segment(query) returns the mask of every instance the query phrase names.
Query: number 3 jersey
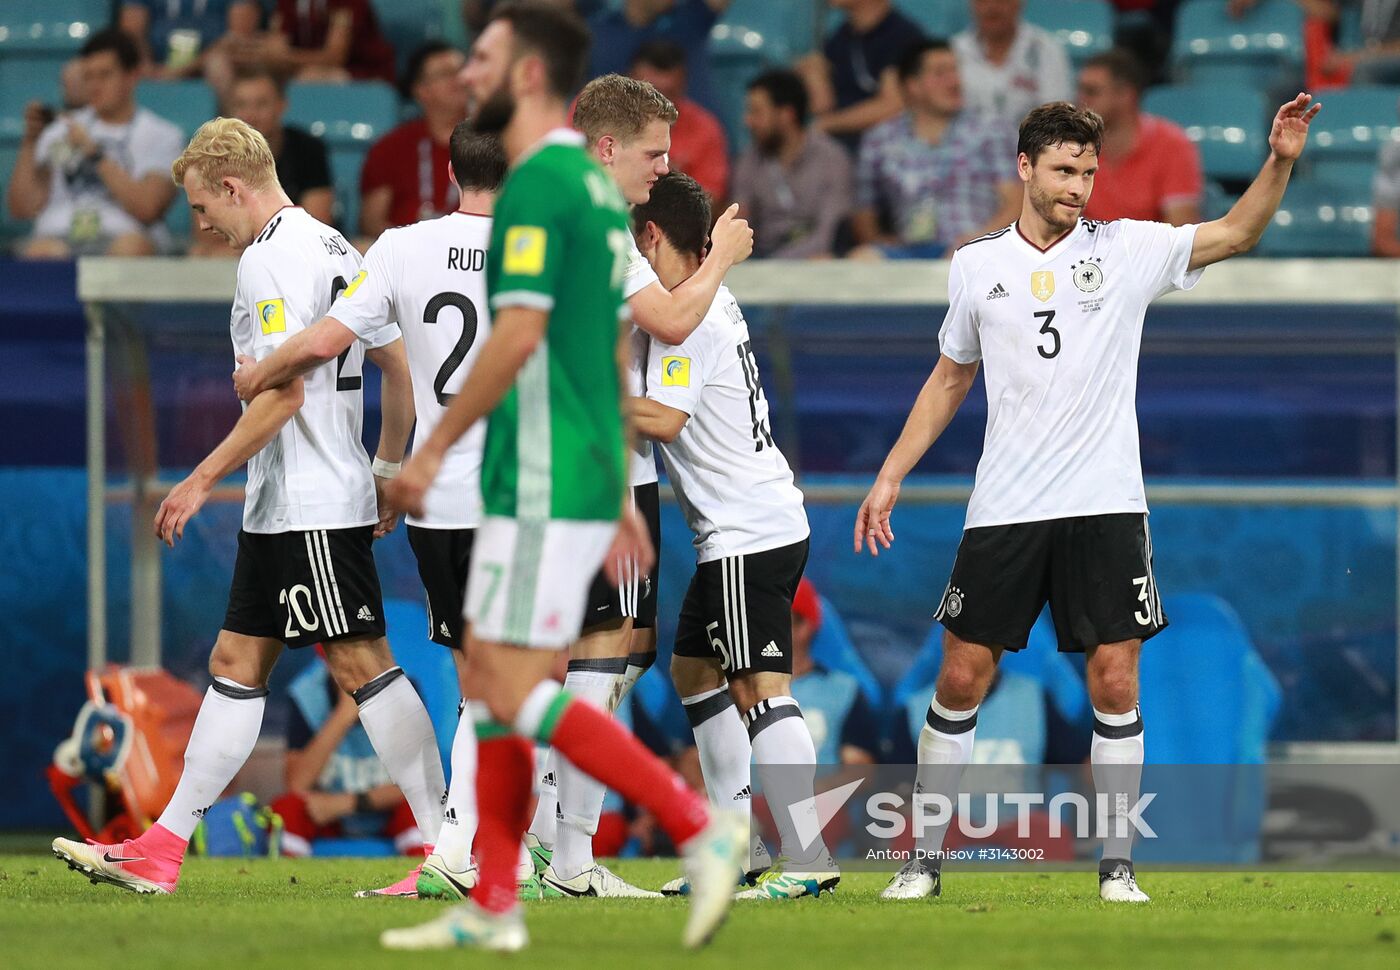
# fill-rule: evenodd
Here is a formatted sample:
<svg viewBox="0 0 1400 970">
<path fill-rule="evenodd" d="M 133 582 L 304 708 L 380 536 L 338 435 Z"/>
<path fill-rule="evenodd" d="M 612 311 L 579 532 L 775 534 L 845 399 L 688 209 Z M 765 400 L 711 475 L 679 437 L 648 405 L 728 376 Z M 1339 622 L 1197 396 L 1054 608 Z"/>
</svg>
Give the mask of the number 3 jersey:
<svg viewBox="0 0 1400 970">
<path fill-rule="evenodd" d="M 1201 271 L 1187 272 L 1196 227 L 1126 220 L 1104 222 L 1082 221 L 1045 251 L 1026 240 L 1015 225 L 972 241 L 955 252 L 950 269 L 949 307 L 939 335 L 941 353 L 962 364 L 983 361 L 988 405 L 984 447 L 967 513 L 966 528 L 1099 514 L 1146 511 L 1135 407 L 1137 368 L 1144 315 L 1149 302 L 1166 293 L 1195 286 Z"/>
<path fill-rule="evenodd" d="M 376 523 L 377 511 L 369 460 L 361 440 L 363 417 L 362 383 L 364 348 L 357 343 L 337 360 L 327 362 L 303 376 L 304 404 L 267 445 L 249 460 L 243 526 L 248 533 L 271 533 L 356 527 Z M 235 354 L 264 359 L 291 336 L 318 321 L 360 269 L 360 256 L 335 229 L 320 223 L 299 207 L 285 207 L 273 217 L 240 257 L 235 298 L 231 315 L 231 334 Z"/>
<path fill-rule="evenodd" d="M 674 441 L 659 446 L 684 516 L 694 534 L 698 563 L 766 551 L 798 543 L 810 535 L 802 497 L 787 461 L 772 440 L 767 399 L 763 393 L 745 319 L 735 299 L 723 285 L 702 322 L 679 347 L 653 340 L 648 357 L 647 398 L 690 415 L 688 422 Z"/>
<path fill-rule="evenodd" d="M 415 441 L 427 440 L 463 384 L 489 331 L 485 268 L 492 223 L 488 216 L 456 212 L 442 217 L 387 231 L 369 248 L 359 274 L 332 307 L 329 314 L 370 345 L 385 343 L 387 335 L 402 332 L 410 367 L 417 418 Z M 465 529 L 478 527 L 481 517 L 480 474 L 486 422 L 478 421 L 446 453 L 438 476 L 425 498 L 425 516 L 407 518 L 408 523 L 425 528 Z"/>
</svg>

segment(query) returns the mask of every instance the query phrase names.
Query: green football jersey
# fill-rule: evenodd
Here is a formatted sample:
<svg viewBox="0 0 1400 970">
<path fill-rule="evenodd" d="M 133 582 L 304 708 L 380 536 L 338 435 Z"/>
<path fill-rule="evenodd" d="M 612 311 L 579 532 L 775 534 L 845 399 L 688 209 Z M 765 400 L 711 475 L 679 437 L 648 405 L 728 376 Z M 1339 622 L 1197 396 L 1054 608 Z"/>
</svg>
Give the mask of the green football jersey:
<svg viewBox="0 0 1400 970">
<path fill-rule="evenodd" d="M 552 132 L 512 170 L 496 203 L 487 266 L 488 293 L 493 311 L 514 306 L 546 310 L 550 314 L 544 338 L 488 420 L 480 487 L 486 514 L 526 519 L 617 520 L 626 481 L 617 353 L 624 302 L 621 288 L 630 246 L 627 208 L 613 181 L 584 150 L 582 135 L 562 129 Z"/>
</svg>

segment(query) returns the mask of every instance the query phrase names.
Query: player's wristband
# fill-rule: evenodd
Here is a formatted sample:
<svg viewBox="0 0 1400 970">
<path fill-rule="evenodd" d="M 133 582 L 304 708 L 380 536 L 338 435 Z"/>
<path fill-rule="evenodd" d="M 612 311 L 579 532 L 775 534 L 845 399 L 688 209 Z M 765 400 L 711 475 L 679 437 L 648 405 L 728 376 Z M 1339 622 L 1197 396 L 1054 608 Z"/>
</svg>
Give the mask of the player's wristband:
<svg viewBox="0 0 1400 970">
<path fill-rule="evenodd" d="M 375 457 L 372 463 L 372 472 L 374 476 L 386 480 L 391 480 L 399 474 L 402 466 L 402 462 L 391 462 Z"/>
</svg>

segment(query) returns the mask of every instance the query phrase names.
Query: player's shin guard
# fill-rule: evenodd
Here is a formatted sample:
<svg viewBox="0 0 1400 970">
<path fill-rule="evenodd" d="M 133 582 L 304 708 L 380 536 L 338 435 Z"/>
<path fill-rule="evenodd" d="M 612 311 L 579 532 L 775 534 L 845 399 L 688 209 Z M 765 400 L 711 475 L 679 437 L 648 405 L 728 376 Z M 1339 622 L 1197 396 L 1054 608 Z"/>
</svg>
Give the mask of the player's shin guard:
<svg viewBox="0 0 1400 970">
<path fill-rule="evenodd" d="M 626 659 L 626 667 L 617 685 L 609 709 L 614 712 L 625 699 L 637 682 L 655 662 L 657 656 L 654 649 L 646 651 L 630 653 Z"/>
<path fill-rule="evenodd" d="M 914 792 L 941 797 L 950 808 L 957 805 L 959 785 L 964 766 L 971 761 L 974 742 L 978 708 L 962 711 L 955 711 L 942 706 L 935 696 L 931 701 L 925 725 L 920 734 L 918 745 L 918 767 Z M 940 868 L 939 856 L 952 815 L 951 809 L 947 816 L 938 822 L 925 825 L 920 835 L 920 823 L 915 821 L 916 847 L 926 865 L 934 869 Z"/>
<path fill-rule="evenodd" d="M 528 812 L 532 772 L 532 747 L 528 741 L 492 719 L 483 702 L 469 702 L 468 709 L 476 725 L 478 747 L 477 797 L 479 817 L 476 845 L 479 879 L 472 893 L 472 900 L 490 913 L 506 913 L 517 904 L 516 872 L 519 847 L 529 820 Z"/>
<path fill-rule="evenodd" d="M 224 678 L 216 678 L 203 700 L 185 752 L 184 769 L 176 789 L 154 829 L 142 837 L 142 844 L 162 840 L 162 830 L 182 842 L 188 841 L 207 808 L 219 798 L 251 754 L 259 735 L 268 691 L 264 688 L 249 688 Z M 176 848 L 173 842 L 166 849 Z"/>
<path fill-rule="evenodd" d="M 441 857 L 448 868 L 455 872 L 465 871 L 469 867 L 472 846 L 477 827 L 476 783 L 477 763 L 477 746 L 475 724 L 472 716 L 465 708 L 465 701 L 460 709 L 451 752 L 451 780 L 444 809 L 443 825 L 435 845 L 435 853 Z"/>
<path fill-rule="evenodd" d="M 521 734 L 546 742 L 576 767 L 635 804 L 650 810 L 675 845 L 681 846 L 704 828 L 709 819 L 705 801 L 688 789 L 678 775 L 652 754 L 626 729 L 603 712 L 566 694 L 557 683 L 546 681 L 536 686 L 522 705 L 514 727 Z"/>
<path fill-rule="evenodd" d="M 1103 859 L 1130 861 L 1135 829 L 1127 815 L 1139 801 L 1144 753 L 1144 728 L 1139 708 L 1122 714 L 1106 714 L 1095 709 L 1091 753 L 1092 772 L 1100 803 L 1107 806 Z"/>
<path fill-rule="evenodd" d="M 788 859 L 791 867 L 799 870 L 811 867 L 825 858 L 826 848 L 820 836 L 820 825 L 815 822 L 806 829 L 817 834 L 812 844 L 804 844 L 790 809 L 803 804 L 814 814 L 817 808 L 813 799 L 816 755 L 812 737 L 796 700 L 789 696 L 776 696 L 759 702 L 743 716 L 762 783 L 780 838 L 782 855 Z"/>
<path fill-rule="evenodd" d="M 551 865 L 556 876 L 565 880 L 573 878 L 595 865 L 591 842 L 597 829 L 607 788 L 561 757 L 556 766 L 560 819 Z M 603 711 L 612 712 L 611 701 L 627 665 L 626 658 L 575 659 L 569 662 L 564 687 L 572 696 Z"/>
<path fill-rule="evenodd" d="M 446 786 L 433 726 L 421 698 L 398 666 L 389 669 L 353 692 L 359 711 L 360 722 L 394 783 L 408 801 L 426 844 L 436 844 L 442 824 L 442 795 Z"/>
</svg>

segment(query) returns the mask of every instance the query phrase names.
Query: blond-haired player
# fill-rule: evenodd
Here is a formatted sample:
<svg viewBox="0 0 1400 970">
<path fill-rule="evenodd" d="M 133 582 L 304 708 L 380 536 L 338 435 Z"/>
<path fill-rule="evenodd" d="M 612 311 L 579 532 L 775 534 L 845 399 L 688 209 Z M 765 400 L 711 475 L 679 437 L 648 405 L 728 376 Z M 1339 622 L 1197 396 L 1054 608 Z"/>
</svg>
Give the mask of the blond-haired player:
<svg viewBox="0 0 1400 970">
<path fill-rule="evenodd" d="M 362 444 L 362 365 L 366 353 L 384 371 L 384 422 L 376 462 L 400 462 L 414 417 L 408 363 L 396 330 L 365 350 L 360 347 L 250 401 L 232 431 L 161 504 L 154 523 L 157 535 L 172 547 L 220 479 L 248 463 L 245 507 L 227 612 L 208 664 L 213 683 L 203 701 L 185 755 L 185 768 L 175 792 L 156 825 L 136 839 L 110 846 L 55 839 L 53 853 L 86 876 L 141 893 L 173 893 L 189 839 L 208 807 L 218 799 L 252 751 L 260 730 L 270 671 L 283 648 L 323 644 L 336 683 L 357 700 L 360 720 L 393 780 L 412 808 L 426 843 L 436 841 L 444 779 L 431 721 L 420 699 L 393 659 L 384 635 L 383 606 L 370 543 L 394 525 L 393 515 L 380 515 L 370 461 Z M 320 319 L 360 267 L 360 256 L 339 233 L 291 204 L 275 175 L 274 159 L 264 137 L 240 120 L 219 118 L 203 124 L 171 168 L 175 182 L 185 190 L 198 229 L 246 248 L 240 259 L 230 327 L 234 354 L 264 358 L 295 333 Z"/>
</svg>

